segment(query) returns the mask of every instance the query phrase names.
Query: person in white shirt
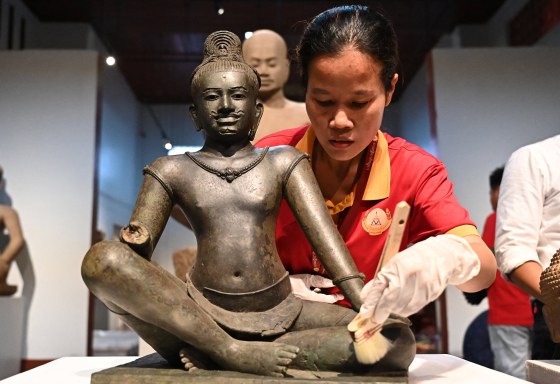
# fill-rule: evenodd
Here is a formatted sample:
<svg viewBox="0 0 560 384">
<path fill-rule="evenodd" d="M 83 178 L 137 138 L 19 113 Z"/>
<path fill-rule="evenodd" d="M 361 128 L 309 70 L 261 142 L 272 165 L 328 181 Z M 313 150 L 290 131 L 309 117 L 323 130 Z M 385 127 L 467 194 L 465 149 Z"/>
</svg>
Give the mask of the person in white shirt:
<svg viewBox="0 0 560 384">
<path fill-rule="evenodd" d="M 552 257 L 560 247 L 560 134 L 547 139 L 518 149 L 510 157 L 506 165 L 501 185 L 497 213 L 495 248 L 498 266 L 501 272 L 522 289 L 534 297 L 535 324 L 533 330 L 533 340 L 532 359 L 560 359 L 560 344 L 552 341 L 549 330 L 543 317 L 540 284 L 540 277 L 544 269 L 548 267 Z"/>
</svg>

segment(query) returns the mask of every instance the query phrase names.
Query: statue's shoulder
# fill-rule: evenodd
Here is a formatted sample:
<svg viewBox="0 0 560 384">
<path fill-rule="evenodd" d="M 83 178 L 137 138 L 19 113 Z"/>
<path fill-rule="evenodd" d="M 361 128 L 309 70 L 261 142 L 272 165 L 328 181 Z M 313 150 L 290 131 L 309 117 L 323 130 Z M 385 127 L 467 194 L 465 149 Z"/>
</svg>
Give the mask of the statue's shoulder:
<svg viewBox="0 0 560 384">
<path fill-rule="evenodd" d="M 269 147 L 269 156 L 271 160 L 276 163 L 280 166 L 287 167 L 291 166 L 294 161 L 298 161 L 305 158 L 309 158 L 309 155 L 289 145 L 280 145 L 278 146 L 273 146 Z"/>
<path fill-rule="evenodd" d="M 175 176 L 176 173 L 181 171 L 184 167 L 188 167 L 188 163 L 184 154 L 179 154 L 173 155 L 164 156 L 157 158 L 151 163 L 144 167 L 144 173 L 146 173 L 146 170 L 150 171 L 164 178 Z"/>
<path fill-rule="evenodd" d="M 178 154 L 174 155 L 169 155 L 156 158 L 153 162 L 148 165 L 148 167 L 160 170 L 164 170 L 168 168 L 171 168 L 181 164 L 184 164 L 186 156 L 183 154 Z"/>
<path fill-rule="evenodd" d="M 274 146 L 269 146 L 269 152 L 272 156 L 285 157 L 294 158 L 292 157 L 297 157 L 304 153 L 299 150 L 296 148 L 290 145 L 278 145 Z"/>
</svg>

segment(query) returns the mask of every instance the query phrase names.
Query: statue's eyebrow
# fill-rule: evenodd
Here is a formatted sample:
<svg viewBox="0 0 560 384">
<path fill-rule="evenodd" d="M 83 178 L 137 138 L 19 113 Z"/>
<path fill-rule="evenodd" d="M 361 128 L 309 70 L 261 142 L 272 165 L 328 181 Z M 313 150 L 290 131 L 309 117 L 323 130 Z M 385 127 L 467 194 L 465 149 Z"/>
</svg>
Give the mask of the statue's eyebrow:
<svg viewBox="0 0 560 384">
<path fill-rule="evenodd" d="M 216 88 L 209 87 L 211 88 L 206 88 L 201 92 L 219 91 L 223 90 L 221 89 L 223 88 L 215 87 Z M 243 86 L 235 86 L 237 87 L 228 88 L 231 90 L 235 90 L 248 91 L 248 88 Z"/>
</svg>

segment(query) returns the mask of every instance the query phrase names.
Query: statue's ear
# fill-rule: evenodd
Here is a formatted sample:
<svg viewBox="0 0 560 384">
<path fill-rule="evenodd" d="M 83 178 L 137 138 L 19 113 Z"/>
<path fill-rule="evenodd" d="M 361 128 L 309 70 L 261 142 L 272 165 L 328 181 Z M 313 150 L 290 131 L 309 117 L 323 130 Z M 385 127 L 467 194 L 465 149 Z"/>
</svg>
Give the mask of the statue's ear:
<svg viewBox="0 0 560 384">
<path fill-rule="evenodd" d="M 202 128 L 200 125 L 196 108 L 194 104 L 191 104 L 189 107 L 189 112 L 195 124 L 196 130 L 201 132 Z"/>
<path fill-rule="evenodd" d="M 256 116 L 255 125 L 258 126 L 263 115 L 264 110 L 264 106 L 262 103 L 258 102 L 257 101 L 256 108 Z"/>
<path fill-rule="evenodd" d="M 249 134 L 249 141 L 253 141 L 255 137 L 257 129 L 263 114 L 264 108 L 263 104 L 259 102 L 257 102 L 255 110 L 255 119 L 254 124 Z"/>
</svg>

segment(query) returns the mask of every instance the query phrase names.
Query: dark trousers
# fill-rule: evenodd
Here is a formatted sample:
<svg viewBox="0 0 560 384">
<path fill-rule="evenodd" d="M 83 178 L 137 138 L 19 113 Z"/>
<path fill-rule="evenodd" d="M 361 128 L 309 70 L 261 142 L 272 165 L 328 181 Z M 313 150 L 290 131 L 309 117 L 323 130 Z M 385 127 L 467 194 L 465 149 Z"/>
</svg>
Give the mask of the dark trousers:
<svg viewBox="0 0 560 384">
<path fill-rule="evenodd" d="M 533 300 L 532 304 L 534 317 L 532 348 L 532 354 L 531 358 L 535 360 L 555 360 L 560 359 L 560 343 L 554 343 L 552 340 L 542 312 L 543 303 L 537 300 Z"/>
</svg>

